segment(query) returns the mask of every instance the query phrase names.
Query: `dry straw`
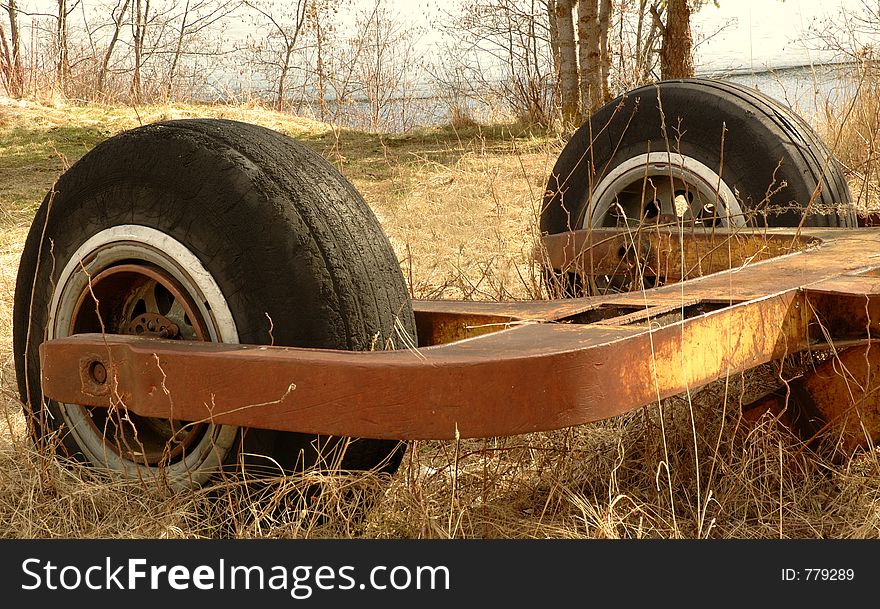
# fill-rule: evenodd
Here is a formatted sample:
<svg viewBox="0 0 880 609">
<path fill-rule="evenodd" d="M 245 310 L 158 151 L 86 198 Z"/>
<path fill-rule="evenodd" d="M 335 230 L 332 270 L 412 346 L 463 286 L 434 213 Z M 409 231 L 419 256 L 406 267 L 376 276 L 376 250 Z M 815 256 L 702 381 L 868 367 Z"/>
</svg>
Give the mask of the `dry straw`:
<svg viewBox="0 0 880 609">
<path fill-rule="evenodd" d="M 36 450 L 27 437 L 15 382 L 11 349 L 11 314 L 18 257 L 34 207 L 63 166 L 52 145 L 73 160 L 87 148 L 64 139 L 74 132 L 95 141 L 112 131 L 159 118 L 210 114 L 260 123 L 303 138 L 335 162 L 365 196 L 388 233 L 415 298 L 514 299 L 543 297 L 540 270 L 531 259 L 539 201 L 549 172 L 563 144 L 554 134 L 520 127 L 484 127 L 459 121 L 455 128 L 416 131 L 406 135 L 372 136 L 347 132 L 255 108 L 195 107 L 141 108 L 139 115 L 117 108 L 45 108 L 4 108 L 0 128 L 0 158 L 22 154 L 23 162 L 5 164 L 0 193 L 0 522 L 1 537 L 140 537 L 597 538 L 863 538 L 880 534 L 880 467 L 872 452 L 838 464 L 808 449 L 770 416 L 753 423 L 742 420 L 740 406 L 798 373 L 792 365 L 769 365 L 718 381 L 698 391 L 589 426 L 509 438 L 412 443 L 399 471 L 392 477 L 334 471 L 333 466 L 296 476 L 255 479 L 233 470 L 206 488 L 172 494 L 155 482 L 125 481 Z M 866 202 L 876 193 L 877 168 L 874 156 L 849 156 L 866 135 L 852 124 L 838 125 L 828 120 L 837 149 Z M 866 97 L 853 115 L 869 128 L 877 114 Z"/>
</svg>

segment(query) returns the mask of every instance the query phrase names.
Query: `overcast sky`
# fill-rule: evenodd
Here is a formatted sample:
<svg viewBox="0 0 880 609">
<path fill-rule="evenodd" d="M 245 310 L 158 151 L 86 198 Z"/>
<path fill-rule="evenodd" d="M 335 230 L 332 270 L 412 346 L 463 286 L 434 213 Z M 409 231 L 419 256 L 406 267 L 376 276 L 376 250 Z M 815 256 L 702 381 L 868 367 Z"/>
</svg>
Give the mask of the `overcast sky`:
<svg viewBox="0 0 880 609">
<path fill-rule="evenodd" d="M 694 15 L 693 25 L 697 36 L 707 36 L 719 32 L 697 48 L 697 63 L 700 70 L 754 69 L 760 71 L 770 67 L 783 67 L 832 60 L 831 54 L 813 48 L 804 41 L 804 34 L 808 32 L 811 25 L 830 18 L 839 18 L 844 11 L 858 11 L 865 0 L 718 0 L 717 7 L 709 0 L 703 8 Z M 440 11 L 453 5 L 456 0 L 383 0 L 394 14 L 406 15 L 413 23 L 430 29 L 430 20 Z M 354 0 L 354 4 L 372 5 L 373 0 Z"/>
<path fill-rule="evenodd" d="M 695 15 L 693 27 L 702 35 L 706 36 L 723 28 L 719 34 L 703 43 L 697 50 L 697 63 L 702 70 L 729 69 L 757 69 L 819 63 L 831 59 L 830 53 L 817 50 L 804 40 L 804 34 L 809 32 L 811 24 L 820 24 L 824 19 L 839 18 L 843 11 L 856 11 L 863 5 L 861 0 L 720 0 L 717 8 L 710 3 Z"/>
<path fill-rule="evenodd" d="M 839 18 L 844 11 L 857 11 L 865 1 L 873 2 L 877 0 L 718 0 L 718 7 L 710 0 L 694 15 L 693 26 L 698 38 L 716 34 L 696 48 L 698 70 L 754 69 L 759 71 L 771 67 L 781 67 L 827 61 L 830 55 L 811 47 L 802 40 L 812 24 L 828 18 Z M 432 24 L 440 13 L 452 11 L 459 0 L 381 0 L 390 13 L 399 16 L 422 29 L 422 41 L 426 43 L 434 39 Z M 52 13 L 56 5 L 55 0 L 19 0 L 20 6 Z M 343 4 L 352 13 L 369 9 L 375 0 L 352 0 L 350 4 Z M 243 22 L 234 24 L 232 29 L 253 33 L 254 25 Z M 95 0 L 83 0 L 87 6 L 95 6 Z"/>
</svg>

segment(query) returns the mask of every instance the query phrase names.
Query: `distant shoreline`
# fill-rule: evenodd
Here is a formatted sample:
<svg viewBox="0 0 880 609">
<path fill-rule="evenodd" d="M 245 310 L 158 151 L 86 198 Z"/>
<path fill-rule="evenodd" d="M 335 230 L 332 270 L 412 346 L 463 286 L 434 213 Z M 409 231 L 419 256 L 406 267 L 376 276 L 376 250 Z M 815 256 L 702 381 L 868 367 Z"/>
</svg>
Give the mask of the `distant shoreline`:
<svg viewBox="0 0 880 609">
<path fill-rule="evenodd" d="M 772 67 L 764 65 L 759 68 L 740 67 L 730 68 L 701 68 L 696 71 L 696 77 L 721 78 L 754 75 L 761 75 L 778 74 L 812 70 L 837 70 L 857 66 L 859 62 L 851 60 L 844 61 L 803 63 L 797 64 L 781 65 Z"/>
</svg>

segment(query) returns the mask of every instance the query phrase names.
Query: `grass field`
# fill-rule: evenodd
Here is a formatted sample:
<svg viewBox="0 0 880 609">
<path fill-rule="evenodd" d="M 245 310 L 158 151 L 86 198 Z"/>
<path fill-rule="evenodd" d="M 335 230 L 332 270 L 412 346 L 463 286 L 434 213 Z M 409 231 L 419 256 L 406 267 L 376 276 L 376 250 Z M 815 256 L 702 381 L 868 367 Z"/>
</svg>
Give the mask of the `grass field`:
<svg viewBox="0 0 880 609">
<path fill-rule="evenodd" d="M 253 488 L 221 482 L 208 488 L 174 494 L 137 482 L 110 480 L 98 473 L 35 451 L 28 439 L 15 384 L 11 350 L 11 316 L 18 259 L 33 213 L 57 176 L 99 141 L 123 129 L 161 119 L 197 116 L 232 118 L 265 125 L 299 138 L 335 164 L 365 197 L 389 235 L 414 298 L 496 299 L 541 298 L 537 267 L 531 260 L 538 206 L 549 172 L 564 143 L 556 134 L 513 126 L 424 129 L 404 135 L 382 136 L 334 130 L 328 126 L 259 109 L 191 106 L 151 108 L 47 107 L 32 103 L 0 105 L 0 413 L 0 537 L 218 537 L 528 538 L 871 538 L 880 534 L 880 464 L 875 451 L 843 463 L 832 463 L 809 451 L 771 420 L 748 425 L 740 418 L 740 404 L 780 383 L 783 372 L 770 365 L 714 383 L 687 398 L 680 396 L 602 423 L 555 432 L 500 439 L 412 443 L 400 470 L 392 478 L 323 476 L 324 494 L 306 511 L 295 500 L 316 480 L 308 476 L 279 479 L 258 497 Z M 365 518 L 358 517 L 364 497 L 377 498 Z"/>
</svg>

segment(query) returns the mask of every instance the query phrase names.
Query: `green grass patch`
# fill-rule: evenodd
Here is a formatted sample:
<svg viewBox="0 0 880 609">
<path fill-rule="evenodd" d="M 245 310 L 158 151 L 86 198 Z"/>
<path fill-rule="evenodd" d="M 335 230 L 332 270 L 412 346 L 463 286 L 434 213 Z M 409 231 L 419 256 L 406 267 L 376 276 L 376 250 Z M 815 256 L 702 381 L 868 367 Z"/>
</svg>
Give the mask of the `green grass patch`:
<svg viewBox="0 0 880 609">
<path fill-rule="evenodd" d="M 205 105 L 152 106 L 139 108 L 108 106 L 79 106 L 49 107 L 29 103 L 25 105 L 0 108 L 0 224 L 8 226 L 28 221 L 56 179 L 71 165 L 102 140 L 126 129 L 161 120 L 198 117 L 225 118 L 260 124 L 288 134 L 319 152 L 360 188 L 383 191 L 391 199 L 404 197 L 418 183 L 420 174 L 434 167 L 451 167 L 471 157 L 524 153 L 544 147 L 557 138 L 554 134 L 526 125 L 472 125 L 456 129 L 449 125 L 415 130 L 404 134 L 376 134 L 338 128 L 311 120 L 273 112 L 257 107 Z"/>
</svg>

